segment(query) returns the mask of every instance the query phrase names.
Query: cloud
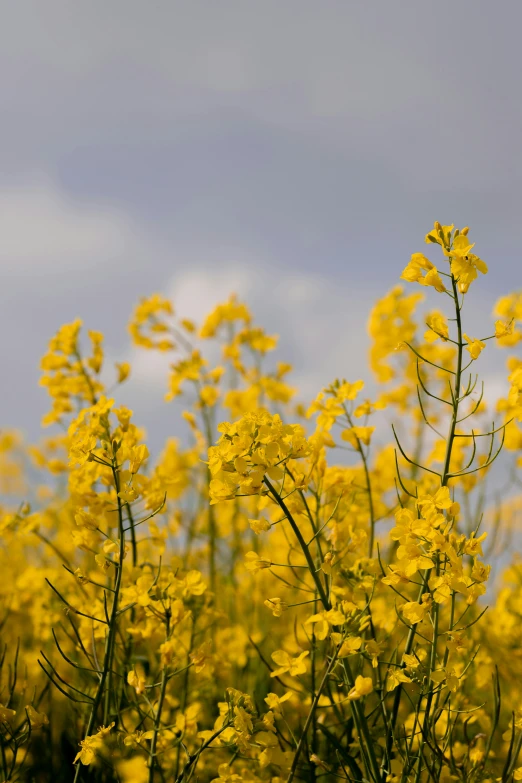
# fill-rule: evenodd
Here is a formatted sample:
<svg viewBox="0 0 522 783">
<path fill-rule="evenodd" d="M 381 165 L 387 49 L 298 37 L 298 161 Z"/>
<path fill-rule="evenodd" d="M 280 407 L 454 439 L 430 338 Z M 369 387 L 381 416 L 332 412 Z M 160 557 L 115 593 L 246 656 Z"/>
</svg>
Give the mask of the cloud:
<svg viewBox="0 0 522 783">
<path fill-rule="evenodd" d="M 367 354 L 370 343 L 367 331 L 368 318 L 375 301 L 387 292 L 377 281 L 362 287 L 342 278 L 336 280 L 316 274 L 278 268 L 273 259 L 249 256 L 247 251 L 209 249 L 198 256 L 182 253 L 185 265 L 166 284 L 160 292 L 173 302 L 178 318 L 189 318 L 199 324 L 216 305 L 226 301 L 233 292 L 252 309 L 255 323 L 280 336 L 276 358 L 294 364 L 294 381 L 306 396 L 314 395 L 332 380 L 343 377 L 352 381 L 362 377 L 372 387 L 372 378 L 367 363 Z M 487 349 L 470 371 L 477 370 L 485 382 L 485 400 L 491 403 L 507 391 L 507 382 L 503 368 L 506 355 L 489 342 Z M 160 380 L 172 359 L 159 353 L 132 348 L 124 358 L 134 366 L 134 377 L 148 382 Z M 471 333 L 488 331 L 483 314 L 491 310 L 493 301 L 478 292 L 466 305 L 466 322 Z M 420 306 L 417 318 L 422 335 L 423 314 L 438 304 L 446 306 L 428 292 L 427 300 Z"/>
<path fill-rule="evenodd" d="M 116 207 L 98 202 L 94 203 L 68 196 L 49 179 L 41 175 L 32 175 L 0 189 L 0 265 L 3 275 L 12 278 L 36 278 L 61 273 L 70 275 L 76 270 L 95 269 L 114 262 L 122 262 L 131 249 L 135 250 L 140 241 L 138 234 L 128 218 Z"/>
<path fill-rule="evenodd" d="M 298 399 L 308 404 L 322 388 L 338 377 L 352 381 L 363 379 L 365 383 L 364 395 L 373 398 L 377 388 L 369 368 L 367 358 L 369 343 L 366 327 L 371 307 L 385 292 L 377 282 L 364 288 L 342 280 L 332 280 L 323 276 L 278 269 L 271 259 L 243 256 L 245 262 L 239 263 L 237 251 L 212 251 L 204 253 L 205 263 L 198 257 L 186 258 L 187 266 L 169 280 L 161 292 L 171 300 L 179 317 L 188 317 L 199 323 L 219 303 L 227 300 L 232 291 L 248 304 L 253 313 L 255 323 L 280 336 L 277 351 L 266 358 L 267 366 L 274 366 L 277 361 L 289 361 L 294 369 L 287 381 L 298 390 Z M 132 347 L 123 358 L 132 364 L 132 377 L 126 390 L 127 402 L 152 435 L 157 436 L 164 413 L 163 404 L 172 356 Z M 498 398 L 506 394 L 508 385 L 503 367 L 505 355 L 489 342 L 487 348 L 473 368 L 484 381 L 484 399 L 493 412 Z M 466 306 L 466 322 L 484 329 L 484 313 L 492 307 L 478 296 Z M 390 416 L 385 412 L 380 418 L 385 441 L 391 440 Z M 208 343 L 202 346 L 211 364 L 219 362 L 219 352 Z M 428 297 L 421 311 L 433 308 L 434 295 Z M 472 398 L 477 399 L 480 390 L 480 380 Z M 173 410 L 170 420 L 173 426 L 178 413 Z M 437 303 L 445 308 L 446 301 Z"/>
<path fill-rule="evenodd" d="M 0 289 L 0 328 L 4 337 L 0 344 L 0 361 L 9 383 L 4 384 L 2 395 L 2 426 L 20 427 L 32 438 L 38 434 L 40 417 L 48 407 L 45 392 L 38 387 L 40 357 L 44 354 L 48 341 L 62 323 L 81 317 L 89 328 L 102 329 L 113 342 L 115 330 L 124 328 L 135 294 L 128 292 L 129 285 L 142 290 L 143 282 L 135 276 L 147 275 L 138 262 L 143 258 L 156 258 L 162 253 L 153 236 L 147 234 L 123 211 L 108 203 L 70 197 L 49 177 L 34 173 L 6 183 L 0 190 L 0 267 L 5 284 Z"/>
<path fill-rule="evenodd" d="M 520 8 L 514 3 L 501 15 L 488 2 L 458 5 L 441 0 L 435 14 L 431 5 L 404 4 L 399 12 L 394 4 L 317 3 L 312 0 L 267 1 L 256 5 L 231 0 L 192 3 L 156 2 L 154 6 L 131 0 L 70 5 L 66 0 L 50 0 L 45 3 L 11 3 L 0 33 L 0 85 L 4 99 L 4 132 L 10 141 L 0 151 L 7 164 L 50 157 L 55 160 L 110 145 L 172 145 L 190 122 L 203 126 L 215 111 L 236 119 L 239 115 L 314 140 L 319 150 L 335 148 L 341 160 L 375 159 L 398 180 L 424 187 L 427 176 L 432 186 L 483 190 L 501 182 L 511 182 L 520 172 L 518 141 L 522 115 L 517 89 Z M 481 57 L 471 57 L 462 42 L 463 28 Z"/>
<path fill-rule="evenodd" d="M 363 291 L 316 274 L 281 267 L 278 259 L 261 256 L 243 246 L 208 247 L 202 242 L 162 245 L 133 218 L 112 204 L 69 197 L 51 178 L 35 174 L 22 177 L 0 189 L 0 267 L 11 284 L 0 292 L 2 328 L 12 339 L 3 343 L 0 356 L 8 376 L 16 379 L 4 394 L 4 421 L 33 433 L 46 404 L 42 391 L 37 389 L 38 365 L 46 344 L 60 324 L 81 316 L 87 327 L 106 331 L 109 361 L 127 358 L 121 341 L 128 340 L 124 330 L 133 305 L 137 298 L 159 289 L 174 301 L 178 315 L 200 321 L 213 307 L 234 292 L 251 306 L 257 323 L 282 336 L 276 358 L 295 364 L 294 382 L 306 399 L 313 397 L 322 385 L 338 376 L 351 376 L 363 372 L 365 344 L 364 331 L 367 305 L 379 291 Z M 134 351 L 130 356 L 133 367 L 133 380 L 125 394 L 132 405 L 150 419 L 150 408 L 162 404 L 170 358 L 148 352 Z M 164 280 L 146 262 L 168 257 L 178 271 Z M 27 419 L 28 408 L 35 414 L 33 423 Z M 116 323 L 121 338 L 113 337 Z"/>
<path fill-rule="evenodd" d="M 271 362 L 279 360 L 292 362 L 295 370 L 292 380 L 306 400 L 315 395 L 322 386 L 337 377 L 355 378 L 367 374 L 365 359 L 367 344 L 365 329 L 371 293 L 355 289 L 340 282 L 331 281 L 318 275 L 300 274 L 279 270 L 265 259 L 249 260 L 240 264 L 227 261 L 230 255 L 226 254 L 219 262 L 216 256 L 205 266 L 196 264 L 174 276 L 162 292 L 174 302 L 176 312 L 181 317 L 193 318 L 198 324 L 219 303 L 227 300 L 231 293 L 236 293 L 252 310 L 256 324 L 263 326 L 267 332 L 280 334 L 279 346 Z M 171 359 L 153 352 L 133 348 L 126 358 L 133 365 L 133 375 L 138 384 L 145 389 L 157 383 L 165 382 L 165 374 Z"/>
<path fill-rule="evenodd" d="M 301 400 L 310 401 L 322 387 L 336 378 L 365 379 L 368 394 L 372 394 L 372 380 L 367 365 L 367 319 L 374 300 L 385 293 L 385 284 L 374 274 L 365 285 L 346 276 L 310 271 L 281 263 L 279 258 L 245 244 L 206 244 L 204 236 L 162 244 L 135 217 L 110 203 L 70 197 L 51 178 L 32 174 L 0 188 L 0 267 L 9 284 L 0 291 L 1 327 L 10 337 L 0 349 L 0 357 L 7 376 L 13 379 L 4 392 L 4 421 L 34 431 L 46 405 L 43 392 L 37 388 L 39 360 L 48 340 L 62 322 L 81 316 L 88 327 L 105 331 L 110 360 L 131 359 L 134 377 L 122 393 L 151 429 L 158 428 L 171 358 L 146 351 L 129 351 L 125 325 L 137 298 L 159 290 L 173 300 L 178 314 L 200 322 L 213 307 L 234 292 L 251 307 L 256 323 L 281 336 L 274 360 L 290 361 L 295 367 L 290 381 L 299 389 Z M 479 363 L 486 374 L 486 395 L 489 401 L 504 384 L 503 356 L 491 361 L 489 344 Z M 480 294 L 470 299 L 469 333 L 483 335 L 483 312 L 491 309 L 492 302 Z M 27 420 L 27 409 L 34 413 L 34 422 Z"/>
</svg>

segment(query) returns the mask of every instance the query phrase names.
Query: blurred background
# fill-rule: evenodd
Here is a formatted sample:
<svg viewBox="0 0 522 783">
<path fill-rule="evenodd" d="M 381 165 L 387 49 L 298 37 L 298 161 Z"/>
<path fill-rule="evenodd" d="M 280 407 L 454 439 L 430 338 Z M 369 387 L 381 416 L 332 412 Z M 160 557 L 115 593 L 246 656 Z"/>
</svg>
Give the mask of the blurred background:
<svg viewBox="0 0 522 783">
<path fill-rule="evenodd" d="M 199 318 L 233 290 L 250 304 L 257 321 L 281 335 L 278 357 L 295 363 L 294 381 L 308 400 L 335 377 L 368 379 L 366 320 L 373 301 L 396 283 L 412 252 L 426 250 L 423 239 L 435 220 L 470 226 L 477 253 L 489 264 L 490 274 L 473 285 L 469 316 L 484 325 L 498 296 L 522 286 L 522 180 L 521 3 L 438 0 L 358 3 L 347 0 L 235 0 L 175 2 L 19 0 L 3 6 L 0 34 L 0 88 L 2 108 L 0 214 L 1 423 L 36 438 L 48 399 L 38 385 L 40 357 L 57 326 L 80 316 L 87 327 L 105 332 L 109 360 L 131 360 L 135 372 L 118 399 L 131 406 L 154 440 L 159 435 L 166 381 L 165 362 L 131 350 L 126 324 L 138 297 L 157 291 L 173 298 L 180 315 Z M 503 357 L 491 346 L 479 360 L 489 398 L 507 389 Z"/>
</svg>

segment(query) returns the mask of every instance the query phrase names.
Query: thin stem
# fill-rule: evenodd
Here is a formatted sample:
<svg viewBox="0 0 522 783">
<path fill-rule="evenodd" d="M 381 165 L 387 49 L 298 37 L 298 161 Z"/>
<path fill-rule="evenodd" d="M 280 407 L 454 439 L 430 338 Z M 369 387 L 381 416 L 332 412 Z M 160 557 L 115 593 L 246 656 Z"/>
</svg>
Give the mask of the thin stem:
<svg viewBox="0 0 522 783">
<path fill-rule="evenodd" d="M 309 570 L 315 583 L 319 596 L 324 608 L 328 611 L 331 607 L 323 585 L 318 576 L 312 556 L 299 528 L 292 516 L 285 503 L 266 475 L 265 474 L 264 481 L 270 492 L 275 500 L 281 508 L 289 522 L 297 538 L 307 562 Z"/>
<path fill-rule="evenodd" d="M 168 674 L 168 666 L 166 663 L 163 667 L 161 681 L 161 688 L 155 716 L 149 756 L 149 762 L 148 783 L 153 783 L 157 742 L 159 732 L 161 724 L 161 716 L 166 693 L 167 685 L 169 679 Z M 166 634 L 165 638 L 168 642 L 170 628 L 169 617 L 167 614 Z"/>
<path fill-rule="evenodd" d="M 292 783 L 297 767 L 299 759 L 306 737 L 310 724 L 316 712 L 317 706 L 323 691 L 326 685 L 331 672 L 337 662 L 338 648 L 335 652 L 325 672 L 321 682 L 313 700 L 310 710 L 307 717 L 298 743 L 287 779 L 286 783 Z"/>
<path fill-rule="evenodd" d="M 85 733 L 85 738 L 90 735 L 94 726 L 99 708 L 103 698 L 107 684 L 107 693 L 109 697 L 105 699 L 104 714 L 104 725 L 107 724 L 110 704 L 110 679 L 117 629 L 117 620 L 119 599 L 122 581 L 123 563 L 125 551 L 125 535 L 123 527 L 123 512 L 121 500 L 119 496 L 119 480 L 114 457 L 113 459 L 112 472 L 117 496 L 118 510 L 118 524 L 120 540 L 119 556 L 120 560 L 116 572 L 116 578 L 114 588 L 114 593 L 102 671 L 94 699 Z M 81 769 L 81 763 L 77 762 L 74 778 L 74 783 L 78 781 Z"/>
</svg>

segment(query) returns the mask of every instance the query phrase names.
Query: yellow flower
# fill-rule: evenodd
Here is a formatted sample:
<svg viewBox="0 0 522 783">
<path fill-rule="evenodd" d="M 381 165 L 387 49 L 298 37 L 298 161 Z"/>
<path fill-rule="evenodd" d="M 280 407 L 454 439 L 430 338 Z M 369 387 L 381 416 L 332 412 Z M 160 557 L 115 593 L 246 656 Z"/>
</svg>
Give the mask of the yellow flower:
<svg viewBox="0 0 522 783">
<path fill-rule="evenodd" d="M 471 573 L 471 577 L 477 582 L 483 582 L 488 580 L 491 570 L 491 565 L 486 565 L 475 559 Z"/>
<path fill-rule="evenodd" d="M 145 732 L 138 730 L 124 737 L 124 745 L 128 747 L 136 747 L 141 744 L 144 740 L 151 739 L 154 732 L 150 730 Z"/>
<path fill-rule="evenodd" d="M 266 335 L 264 331 L 261 327 L 253 327 L 243 329 L 237 334 L 235 339 L 238 344 L 247 344 L 252 350 L 257 351 L 263 355 L 267 352 L 275 349 L 277 345 L 278 339 L 278 335 Z"/>
<path fill-rule="evenodd" d="M 414 253 L 411 257 L 410 261 L 401 274 L 401 278 L 410 282 L 417 282 L 424 286 L 432 286 L 439 292 L 444 292 L 446 289 L 435 266 L 422 253 Z M 425 276 L 422 272 L 426 272 Z"/>
<path fill-rule="evenodd" d="M 451 577 L 448 573 L 443 575 L 430 577 L 429 586 L 433 594 L 433 598 L 437 604 L 443 604 L 450 599 L 452 593 L 451 584 Z"/>
<path fill-rule="evenodd" d="M 207 385 L 201 388 L 200 395 L 200 399 L 203 404 L 208 407 L 213 407 L 216 403 L 219 397 L 219 390 L 214 386 Z"/>
<path fill-rule="evenodd" d="M 364 388 L 364 380 L 358 380 L 352 383 L 345 381 L 337 388 L 335 396 L 338 401 L 350 401 L 355 400 L 360 391 Z"/>
<path fill-rule="evenodd" d="M 338 652 L 338 657 L 341 658 L 346 657 L 353 654 L 358 651 L 361 647 L 362 641 L 361 637 L 350 637 L 343 641 L 340 648 Z"/>
<path fill-rule="evenodd" d="M 84 765 L 91 765 L 95 759 L 98 750 L 100 750 L 103 745 L 104 740 L 114 726 L 114 721 L 109 726 L 100 728 L 96 734 L 87 736 L 80 743 L 81 750 L 77 754 L 73 763 L 75 764 L 79 761 Z"/>
<path fill-rule="evenodd" d="M 479 340 L 474 338 L 470 338 L 466 333 L 463 336 L 467 343 L 466 349 L 470 354 L 473 360 L 476 360 L 482 351 L 485 347 L 485 342 Z"/>
<path fill-rule="evenodd" d="M 285 701 L 289 700 L 292 696 L 291 692 L 287 692 L 282 696 L 278 696 L 273 693 L 269 693 L 264 700 L 267 704 L 269 708 L 274 714 L 277 717 L 281 717 L 283 712 L 282 705 Z"/>
<path fill-rule="evenodd" d="M 129 469 L 132 474 L 138 473 L 142 463 L 148 458 L 149 454 L 148 448 L 145 444 L 141 444 L 132 448 L 131 453 L 129 459 Z"/>
<path fill-rule="evenodd" d="M 221 763 L 218 768 L 218 773 L 219 777 L 212 779 L 209 783 L 240 783 L 244 780 L 243 776 L 239 774 L 232 769 L 228 763 Z"/>
<path fill-rule="evenodd" d="M 178 647 L 177 643 L 173 638 L 162 643 L 159 648 L 159 651 L 161 658 L 162 665 L 165 666 L 171 664 L 175 656 L 176 651 Z"/>
<path fill-rule="evenodd" d="M 144 692 L 145 688 L 146 680 L 142 667 L 138 666 L 130 671 L 127 676 L 127 681 L 130 686 L 133 687 L 138 695 Z"/>
<path fill-rule="evenodd" d="M 495 338 L 502 338 L 513 334 L 513 320 L 507 323 L 500 320 L 496 320 L 494 325 L 495 327 Z"/>
<path fill-rule="evenodd" d="M 371 677 L 365 677 L 360 675 L 356 677 L 354 687 L 350 691 L 348 695 L 348 700 L 357 700 L 367 695 L 373 691 L 373 683 Z"/>
<path fill-rule="evenodd" d="M 442 313 L 436 311 L 427 316 L 426 321 L 428 328 L 424 335 L 425 340 L 431 343 L 440 338 L 444 341 L 447 341 L 449 337 L 448 323 L 445 317 Z"/>
<path fill-rule="evenodd" d="M 451 507 L 453 502 L 451 498 L 449 489 L 446 485 L 439 488 L 434 495 L 428 494 L 420 495 L 417 501 L 417 506 L 421 508 L 425 518 L 429 518 L 429 515 L 435 514 L 441 510 L 446 510 Z"/>
<path fill-rule="evenodd" d="M 378 664 L 378 658 L 382 651 L 382 644 L 374 640 L 371 639 L 365 642 L 365 652 L 370 655 L 372 664 L 372 668 L 377 668 Z"/>
<path fill-rule="evenodd" d="M 260 519 L 249 519 L 248 521 L 250 526 L 254 533 L 259 534 L 262 532 L 268 532 L 271 528 L 271 524 L 266 519 L 262 518 Z"/>
<path fill-rule="evenodd" d="M 98 522 L 96 518 L 91 513 L 87 512 L 82 509 L 78 509 L 77 513 L 75 515 L 75 521 L 78 526 L 86 528 L 93 531 L 97 530 L 98 526 Z"/>
<path fill-rule="evenodd" d="M 129 428 L 130 419 L 131 419 L 133 412 L 129 409 L 122 405 L 119 409 L 114 409 L 114 414 L 117 416 L 122 432 L 127 432 Z"/>
<path fill-rule="evenodd" d="M 437 269 L 433 268 L 428 271 L 425 276 L 418 279 L 419 284 L 427 287 L 429 286 L 434 287 L 436 291 L 441 293 L 445 291 L 446 289 Z"/>
<path fill-rule="evenodd" d="M 400 610 L 406 619 L 413 625 L 423 621 L 429 610 L 429 600 L 424 600 L 426 596 L 423 596 L 423 603 L 413 602 L 407 602 L 400 607 Z"/>
<path fill-rule="evenodd" d="M 386 688 L 387 692 L 393 691 L 399 684 L 404 683 L 411 683 L 411 679 L 404 671 L 404 670 L 398 667 L 394 667 L 389 671 L 386 682 Z"/>
<path fill-rule="evenodd" d="M 242 320 L 245 324 L 249 324 L 251 320 L 251 315 L 247 307 L 242 303 L 238 302 L 235 295 L 231 295 L 230 299 L 226 303 L 218 305 L 207 317 L 200 331 L 200 337 L 206 339 L 214 337 L 219 328 L 224 324 Z"/>
<path fill-rule="evenodd" d="M 403 661 L 408 669 L 415 669 L 419 666 L 422 659 L 422 657 L 419 661 L 420 655 L 414 655 L 405 653 L 403 656 Z"/>
<path fill-rule="evenodd" d="M 326 552 L 323 561 L 321 565 L 321 570 L 326 574 L 331 575 L 332 571 L 333 564 L 333 558 L 334 556 L 332 552 Z"/>
<path fill-rule="evenodd" d="M 195 569 L 188 571 L 182 583 L 182 591 L 183 599 L 193 595 L 201 595 L 207 590 L 207 585 L 203 578 L 202 573 Z"/>
<path fill-rule="evenodd" d="M 423 518 L 418 518 L 409 508 L 399 508 L 395 513 L 396 526 L 390 532 L 391 540 L 400 541 L 404 540 L 405 543 L 411 543 L 410 539 L 414 536 L 426 538 L 429 534 L 432 528 L 432 520 L 428 521 Z"/>
<path fill-rule="evenodd" d="M 143 297 L 135 308 L 129 328 L 133 343 L 139 347 L 164 351 L 172 350 L 175 346 L 172 340 L 163 336 L 170 331 L 165 316 L 172 316 L 174 312 L 171 302 L 158 294 L 154 294 L 147 298 Z"/>
<path fill-rule="evenodd" d="M 332 610 L 319 612 L 308 618 L 307 623 L 316 624 L 315 633 L 317 639 L 324 640 L 328 634 L 330 626 L 343 625 L 346 621 L 346 619 L 342 612 L 336 609 L 330 609 Z"/>
<path fill-rule="evenodd" d="M 444 252 L 446 256 L 454 258 L 465 258 L 469 256 L 471 251 L 475 244 L 476 243 L 470 243 L 467 234 L 460 233 L 454 237 L 453 243 L 451 249 L 445 249 Z"/>
<path fill-rule="evenodd" d="M 399 546 L 397 550 L 398 565 L 399 569 L 404 571 L 405 575 L 409 577 L 413 576 L 418 570 L 430 569 L 434 566 L 433 561 L 428 555 L 424 553 L 420 546 L 410 540 L 406 543 Z"/>
<path fill-rule="evenodd" d="M 277 597 L 273 598 L 264 600 L 264 605 L 271 610 L 274 617 L 281 617 L 284 612 L 288 610 L 288 604 Z"/>
<path fill-rule="evenodd" d="M 194 350 L 188 358 L 181 360 L 171 366 L 171 374 L 169 380 L 169 390 L 165 397 L 165 401 L 170 401 L 181 394 L 183 384 L 187 381 L 197 382 L 201 380 L 203 370 L 207 363 L 198 350 Z"/>
<path fill-rule="evenodd" d="M 483 555 L 482 547 L 482 543 L 487 537 L 487 532 L 485 532 L 477 538 L 475 537 L 475 533 L 473 532 L 470 537 L 470 538 L 465 541 L 464 548 L 465 553 L 474 557 L 478 555 Z"/>
<path fill-rule="evenodd" d="M 349 442 L 352 447 L 358 450 L 361 448 L 361 444 L 365 445 L 369 445 L 372 433 L 374 432 L 375 428 L 374 426 L 354 426 L 350 428 L 342 431 L 341 436 L 342 440 Z"/>
<path fill-rule="evenodd" d="M 49 720 L 46 714 L 42 712 L 40 713 L 36 711 L 32 705 L 27 705 L 25 708 L 32 729 L 35 730 L 49 724 Z"/>
<path fill-rule="evenodd" d="M 190 654 L 190 659 L 193 664 L 195 673 L 200 673 L 206 666 L 211 664 L 212 660 L 212 652 L 211 654 L 212 645 L 210 640 L 206 641 L 200 647 Z"/>
<path fill-rule="evenodd" d="M 0 703 L 0 723 L 6 723 L 16 716 L 16 711 L 6 707 Z"/>
<path fill-rule="evenodd" d="M 278 668 L 271 672 L 271 677 L 276 677 L 287 672 L 292 676 L 297 676 L 306 673 L 307 669 L 304 659 L 309 655 L 309 651 L 304 651 L 299 656 L 292 658 L 285 650 L 276 650 L 271 656 L 273 661 L 277 664 Z"/>
<path fill-rule="evenodd" d="M 271 560 L 264 558 L 260 557 L 255 551 L 251 551 L 246 553 L 245 558 L 245 566 L 250 572 L 255 573 L 259 570 L 264 569 L 270 568 L 272 564 Z"/>
<path fill-rule="evenodd" d="M 136 755 L 131 758 L 119 761 L 117 765 L 117 770 L 121 783 L 146 783 L 149 779 L 149 769 L 146 758 L 141 755 Z M 150 731 L 142 735 L 141 739 L 145 738 L 145 734 L 153 735 Z"/>
<path fill-rule="evenodd" d="M 426 244 L 433 243 L 439 244 L 443 248 L 449 247 L 451 236 L 455 225 L 441 225 L 437 220 L 434 224 L 434 228 L 426 235 L 425 240 Z M 461 233 L 468 232 L 464 228 Z"/>
<path fill-rule="evenodd" d="M 431 672 L 430 678 L 434 683 L 443 685 L 453 692 L 456 692 L 459 686 L 459 679 L 454 675 L 453 671 L 448 674 L 449 673 L 442 669 Z"/>
<path fill-rule="evenodd" d="M 118 373 L 117 381 L 120 385 L 122 383 L 129 377 L 131 369 L 131 365 L 127 362 L 121 363 L 115 363 L 115 366 Z"/>
<path fill-rule="evenodd" d="M 484 274 L 488 273 L 488 268 L 483 260 L 472 254 L 466 258 L 462 257 L 456 257 L 452 256 L 451 261 L 451 270 L 453 275 L 458 282 L 458 286 L 460 293 L 467 293 L 470 285 L 477 277 L 477 270 Z"/>
</svg>

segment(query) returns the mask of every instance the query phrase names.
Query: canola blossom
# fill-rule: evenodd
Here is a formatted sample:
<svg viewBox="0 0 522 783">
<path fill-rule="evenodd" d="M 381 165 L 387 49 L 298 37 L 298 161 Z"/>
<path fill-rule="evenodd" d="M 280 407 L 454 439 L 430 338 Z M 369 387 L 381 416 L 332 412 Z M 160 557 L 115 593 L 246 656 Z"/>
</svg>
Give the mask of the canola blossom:
<svg viewBox="0 0 522 783">
<path fill-rule="evenodd" d="M 132 315 L 128 332 L 136 349 L 161 352 L 172 359 L 164 387 L 167 429 L 174 398 L 183 400 L 184 439 L 167 437 L 161 453 L 152 453 L 139 422 L 123 401 L 132 368 L 126 361 L 105 368 L 104 336 L 77 321 L 60 327 L 41 362 L 41 384 L 51 399 L 41 442 L 27 445 L 17 432 L 0 431 L 0 568 L 0 781 L 77 781 L 135 783 L 281 783 L 347 780 L 351 783 L 436 783 L 522 780 L 522 564 L 513 556 L 522 462 L 522 359 L 515 351 L 522 338 L 522 292 L 505 293 L 478 333 L 467 326 L 467 304 L 488 271 L 466 229 L 435 223 L 425 238 L 431 258 L 414 251 L 396 286 L 376 303 L 369 316 L 369 377 L 376 391 L 367 398 L 363 378 L 329 378 L 314 400 L 304 400 L 291 383 L 291 364 L 270 361 L 279 339 L 256 324 L 246 304 L 232 295 L 199 324 L 176 317 L 175 304 L 157 293 L 139 301 Z M 483 352 L 506 351 L 505 396 L 491 402 L 475 369 Z"/>
</svg>

